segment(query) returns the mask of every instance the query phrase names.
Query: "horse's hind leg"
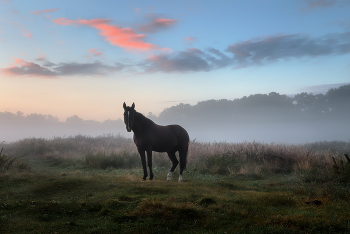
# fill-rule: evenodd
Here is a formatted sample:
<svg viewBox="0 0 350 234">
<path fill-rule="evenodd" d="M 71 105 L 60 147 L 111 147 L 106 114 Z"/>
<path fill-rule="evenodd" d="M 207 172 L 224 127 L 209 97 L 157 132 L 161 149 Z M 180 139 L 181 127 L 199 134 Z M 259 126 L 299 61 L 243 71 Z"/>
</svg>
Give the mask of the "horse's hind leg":
<svg viewBox="0 0 350 234">
<path fill-rule="evenodd" d="M 167 152 L 167 153 L 169 157 L 172 162 L 172 166 L 167 176 L 167 180 L 170 181 L 171 181 L 172 177 L 172 174 L 175 169 L 177 166 L 179 162 L 176 157 L 175 152 Z"/>
<path fill-rule="evenodd" d="M 186 167 L 187 161 L 187 151 L 179 151 L 180 165 L 180 173 L 178 182 L 182 182 L 183 178 L 182 180 L 182 175 L 183 171 Z"/>
</svg>

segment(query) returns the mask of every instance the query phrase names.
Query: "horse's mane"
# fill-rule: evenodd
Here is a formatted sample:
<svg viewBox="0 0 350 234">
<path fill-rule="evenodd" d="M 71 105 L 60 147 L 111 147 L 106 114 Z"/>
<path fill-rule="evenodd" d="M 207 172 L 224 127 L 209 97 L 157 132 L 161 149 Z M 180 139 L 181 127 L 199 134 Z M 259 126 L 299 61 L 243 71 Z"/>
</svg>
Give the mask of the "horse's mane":
<svg viewBox="0 0 350 234">
<path fill-rule="evenodd" d="M 135 109 L 135 116 L 138 120 L 139 121 L 140 121 L 142 125 L 150 125 L 155 124 L 152 120 L 146 117 L 142 114 L 138 112 Z"/>
</svg>

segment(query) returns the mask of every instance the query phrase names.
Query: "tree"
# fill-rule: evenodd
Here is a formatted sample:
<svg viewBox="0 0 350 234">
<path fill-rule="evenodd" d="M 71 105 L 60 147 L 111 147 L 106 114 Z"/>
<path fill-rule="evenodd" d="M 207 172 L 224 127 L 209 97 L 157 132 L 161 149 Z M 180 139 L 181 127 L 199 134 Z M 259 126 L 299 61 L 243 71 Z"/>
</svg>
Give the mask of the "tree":
<svg viewBox="0 0 350 234">
<path fill-rule="evenodd" d="M 69 123 L 83 123 L 84 121 L 84 120 L 76 115 L 74 115 L 70 117 L 67 117 L 66 122 Z"/>
<path fill-rule="evenodd" d="M 345 85 L 341 86 L 338 88 L 333 88 L 329 90 L 326 94 L 327 105 L 330 111 L 334 113 L 335 114 L 343 114 L 350 115 L 350 83 L 349 85 Z"/>
</svg>

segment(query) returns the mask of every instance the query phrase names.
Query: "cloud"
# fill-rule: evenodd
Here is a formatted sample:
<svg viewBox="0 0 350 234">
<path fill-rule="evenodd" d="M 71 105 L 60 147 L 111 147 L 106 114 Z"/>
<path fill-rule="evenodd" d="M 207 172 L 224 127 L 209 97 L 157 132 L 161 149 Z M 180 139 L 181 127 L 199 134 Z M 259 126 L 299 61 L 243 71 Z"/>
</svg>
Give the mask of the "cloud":
<svg viewBox="0 0 350 234">
<path fill-rule="evenodd" d="M 306 4 L 306 9 L 319 8 L 323 8 L 330 7 L 336 4 L 337 0 L 303 0 L 304 4 Z"/>
<path fill-rule="evenodd" d="M 96 61 L 92 63 L 61 63 L 54 67 L 54 70 L 58 76 L 79 75 L 92 76 L 101 75 L 105 75 L 114 72 L 122 70 L 125 66 L 121 64 L 117 64 L 113 66 L 110 66 Z"/>
<path fill-rule="evenodd" d="M 344 32 L 346 33 L 330 34 L 317 38 L 310 38 L 309 36 L 301 34 L 280 35 L 274 36 L 269 36 L 261 38 L 252 39 L 230 45 L 227 47 L 226 51 L 232 53 L 235 66 L 245 67 L 246 66 L 262 65 L 282 59 L 325 56 L 332 55 L 338 55 L 350 53 L 350 32 Z"/>
<path fill-rule="evenodd" d="M 90 55 L 87 56 L 90 58 L 91 58 L 91 54 L 92 55 L 96 57 L 103 57 L 103 53 L 98 51 L 97 49 L 93 48 L 94 49 L 89 49 L 88 52 Z"/>
<path fill-rule="evenodd" d="M 190 72 L 209 71 L 227 67 L 235 69 L 253 66 L 261 66 L 281 60 L 286 60 L 294 58 L 312 57 L 339 55 L 350 53 L 350 31 L 345 33 L 329 34 L 322 37 L 314 38 L 301 34 L 267 36 L 253 39 L 229 45 L 225 51 L 220 51 L 214 48 L 209 48 L 203 51 L 196 48 L 192 48 L 182 51 L 171 53 L 165 53 L 158 55 L 152 55 L 142 64 L 139 67 L 143 69 L 145 73 L 158 72 L 164 72 L 168 73 L 173 72 Z"/>
<path fill-rule="evenodd" d="M 11 21 L 8 23 L 12 25 L 16 28 L 20 30 L 23 36 L 28 37 L 32 37 L 32 36 L 31 32 L 27 30 L 25 26 L 18 22 L 12 21 Z"/>
<path fill-rule="evenodd" d="M 46 57 L 45 59 L 46 56 L 44 54 L 40 54 L 40 57 L 35 60 L 38 61 L 46 61 Z"/>
<path fill-rule="evenodd" d="M 28 30 L 23 30 L 23 35 L 26 37 L 32 37 L 31 31 L 30 33 Z"/>
<path fill-rule="evenodd" d="M 14 58 L 15 62 L 15 65 L 10 66 L 6 68 L 0 69 L 0 74 L 2 74 L 6 76 L 32 76 L 47 77 L 51 77 L 55 76 L 54 72 L 50 71 L 50 70 L 35 63 L 31 62 L 27 62 L 21 59 Z"/>
<path fill-rule="evenodd" d="M 51 78 L 63 76 L 73 76 L 78 75 L 85 76 L 89 76 L 106 75 L 115 72 L 123 70 L 126 66 L 126 65 L 119 63 L 114 64 L 113 66 L 101 63 L 97 61 L 90 63 L 78 63 L 74 62 L 70 63 L 63 63 L 55 64 L 46 60 L 42 55 L 41 57 L 36 60 L 45 63 L 42 65 L 32 62 L 28 62 L 18 58 L 14 58 L 15 64 L 5 68 L 0 69 L 0 74 L 10 77 L 18 76 L 27 77 Z"/>
<path fill-rule="evenodd" d="M 337 26 L 343 28 L 346 30 L 350 30 L 350 20 L 339 20 L 335 21 L 333 21 L 328 25 L 334 26 L 332 25 Z"/>
<path fill-rule="evenodd" d="M 137 34 L 130 28 L 123 28 L 119 26 L 115 25 L 111 25 L 110 20 L 104 19 L 80 20 L 70 20 L 66 18 L 60 18 L 53 20 L 56 24 L 63 25 L 71 25 L 75 24 L 79 25 L 83 25 L 94 28 L 99 30 L 99 34 L 105 38 L 110 44 L 124 48 L 128 50 L 141 50 L 145 51 L 152 50 L 166 50 L 166 48 L 163 49 L 156 45 L 149 43 L 145 42 L 146 35 L 142 34 Z"/>
<path fill-rule="evenodd" d="M 178 20 L 163 18 L 156 18 L 150 17 L 152 18 L 151 22 L 146 24 L 141 25 L 137 28 L 137 32 L 138 31 L 146 33 L 155 33 L 155 32 L 169 28 L 176 24 L 178 21 Z"/>
<path fill-rule="evenodd" d="M 50 77 L 82 75 L 85 76 L 106 75 L 132 68 L 132 72 L 144 74 L 157 72 L 172 73 L 205 72 L 217 69 L 228 68 L 236 69 L 253 66 L 261 66 L 283 60 L 306 58 L 313 58 L 323 56 L 335 56 L 339 55 L 350 54 L 350 32 L 335 33 L 313 38 L 304 34 L 273 35 L 255 38 L 229 45 L 223 51 L 213 48 L 209 48 L 202 50 L 195 48 L 189 48 L 185 50 L 169 53 L 162 52 L 150 56 L 142 62 L 131 61 L 128 65 L 121 63 L 110 65 L 96 61 L 91 63 L 79 63 L 73 62 L 56 64 L 49 61 L 42 54 L 37 60 L 40 64 L 29 62 L 19 59 L 15 59 L 15 64 L 0 70 L 1 73 L 10 76 L 27 76 Z M 96 49 L 89 49 L 90 56 L 100 57 L 103 54 Z M 65 24 L 71 24 L 70 20 L 64 19 L 59 22 Z M 104 19 L 98 23 L 108 25 Z"/>
<path fill-rule="evenodd" d="M 190 72 L 209 71 L 214 69 L 221 68 L 226 66 L 230 63 L 231 59 L 225 55 L 218 51 L 212 48 L 207 50 L 207 52 L 202 51 L 197 48 L 189 48 L 187 50 L 169 54 L 165 54 L 155 55 L 150 56 L 145 64 L 143 64 L 146 73 L 162 71 L 167 73 L 172 72 Z"/>
<path fill-rule="evenodd" d="M 350 5 L 350 2 L 347 0 L 301 0 L 303 6 L 301 9 L 302 12 L 308 12 L 313 10 L 320 9 L 330 8 L 335 6 L 342 7 L 349 5 Z"/>
<path fill-rule="evenodd" d="M 50 13 L 55 12 L 61 10 L 60 8 L 52 8 L 54 9 L 49 9 L 41 10 L 39 11 L 35 10 L 31 12 L 28 13 L 34 15 L 39 15 L 45 13 Z"/>
<path fill-rule="evenodd" d="M 185 37 L 185 44 L 189 45 L 194 43 L 194 42 L 198 41 L 198 38 L 196 37 Z"/>
</svg>

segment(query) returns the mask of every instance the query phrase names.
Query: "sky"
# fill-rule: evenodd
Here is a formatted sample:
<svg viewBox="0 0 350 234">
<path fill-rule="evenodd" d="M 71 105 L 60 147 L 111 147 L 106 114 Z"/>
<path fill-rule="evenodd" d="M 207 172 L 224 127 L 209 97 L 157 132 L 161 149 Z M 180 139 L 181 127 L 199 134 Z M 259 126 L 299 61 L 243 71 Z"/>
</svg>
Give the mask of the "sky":
<svg viewBox="0 0 350 234">
<path fill-rule="evenodd" d="M 129 107 L 134 102 L 138 111 L 144 114 L 151 112 L 156 115 L 166 108 L 182 103 L 194 105 L 200 101 L 212 99 L 234 99 L 253 94 L 274 92 L 291 95 L 303 92 L 324 93 L 330 88 L 350 83 L 350 0 L 232 0 L 228 1 L 192 0 L 165 1 L 161 0 L 95 1 L 89 0 L 61 1 L 30 0 L 0 0 L 0 112 L 51 114 L 63 121 L 74 114 L 84 119 L 100 121 L 122 118 L 124 101 Z"/>
</svg>

